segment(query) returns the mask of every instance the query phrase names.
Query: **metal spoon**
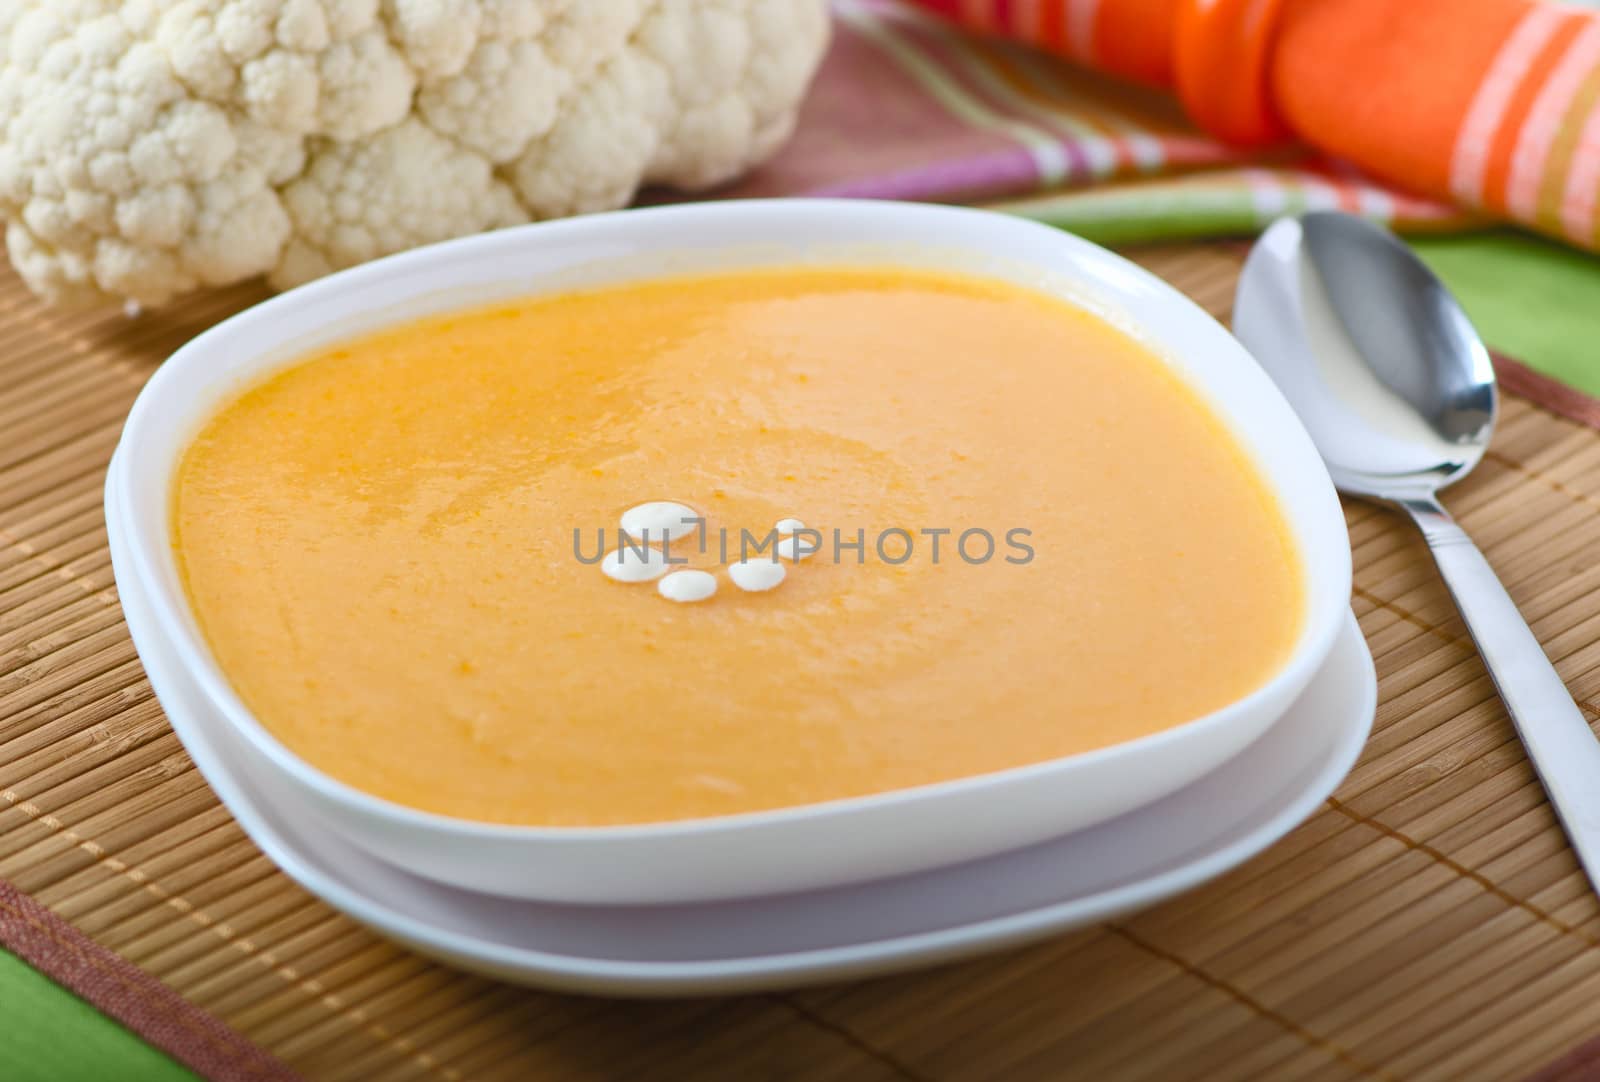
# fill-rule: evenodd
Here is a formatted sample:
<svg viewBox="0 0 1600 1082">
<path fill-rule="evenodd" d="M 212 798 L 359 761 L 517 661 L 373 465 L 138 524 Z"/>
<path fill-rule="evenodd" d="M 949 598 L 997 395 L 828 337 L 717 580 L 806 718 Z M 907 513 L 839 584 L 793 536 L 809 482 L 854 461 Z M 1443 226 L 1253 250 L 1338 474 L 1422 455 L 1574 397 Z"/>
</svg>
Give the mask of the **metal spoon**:
<svg viewBox="0 0 1600 1082">
<path fill-rule="evenodd" d="M 1350 214 L 1318 212 L 1274 223 L 1251 252 L 1238 287 L 1233 330 L 1276 382 L 1311 434 L 1341 492 L 1397 505 L 1419 525 L 1590 882 L 1600 890 L 1600 743 L 1490 565 L 1437 500 L 1437 491 L 1471 471 L 1487 449 L 1497 409 L 1496 381 L 1486 349 L 1454 298 L 1414 254 L 1386 230 Z"/>
</svg>

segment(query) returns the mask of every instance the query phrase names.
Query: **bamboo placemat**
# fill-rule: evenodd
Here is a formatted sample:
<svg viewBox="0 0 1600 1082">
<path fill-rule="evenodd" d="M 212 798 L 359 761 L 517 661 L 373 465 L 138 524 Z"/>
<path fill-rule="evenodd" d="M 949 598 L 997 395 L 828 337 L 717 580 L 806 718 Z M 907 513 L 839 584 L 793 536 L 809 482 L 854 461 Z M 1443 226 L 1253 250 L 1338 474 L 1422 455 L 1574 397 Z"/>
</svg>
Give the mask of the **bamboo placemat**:
<svg viewBox="0 0 1600 1082">
<path fill-rule="evenodd" d="M 0 287 L 0 876 L 313 1078 L 994 1080 L 999 1079 L 1517 1079 L 1600 1031 L 1600 915 L 1420 541 L 1394 515 L 1356 504 L 1346 508 L 1357 561 L 1354 606 L 1377 661 L 1382 696 L 1375 734 L 1352 775 L 1315 818 L 1262 856 L 1207 888 L 1128 919 L 986 960 L 850 986 L 713 1001 L 632 1004 L 523 991 L 448 970 L 384 942 L 301 892 L 256 851 L 220 807 L 164 722 L 126 635 L 111 574 L 100 506 L 102 475 L 129 403 L 160 360 L 188 337 L 259 296 L 243 287 L 130 321 L 117 312 L 73 316 L 40 309 L 9 274 Z M 1591 719 L 1600 688 L 1600 434 L 1511 396 L 1492 453 L 1448 501 L 1490 556 Z M 1224 316 L 1239 263 L 1238 246 L 1144 249 L 1136 257 Z"/>
</svg>

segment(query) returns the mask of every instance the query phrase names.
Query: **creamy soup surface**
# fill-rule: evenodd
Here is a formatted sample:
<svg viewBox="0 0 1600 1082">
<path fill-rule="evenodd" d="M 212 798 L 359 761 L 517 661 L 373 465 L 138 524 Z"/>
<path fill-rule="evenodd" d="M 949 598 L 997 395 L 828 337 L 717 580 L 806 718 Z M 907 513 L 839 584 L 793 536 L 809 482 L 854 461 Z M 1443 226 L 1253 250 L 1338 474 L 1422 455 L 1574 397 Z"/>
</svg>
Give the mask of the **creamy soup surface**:
<svg viewBox="0 0 1600 1082">
<path fill-rule="evenodd" d="M 516 824 L 605 825 L 710 816 L 862 795 L 1038 762 L 1148 735 L 1206 713 L 1260 686 L 1287 658 L 1304 620 L 1303 568 L 1276 501 L 1225 425 L 1146 348 L 1086 311 L 1005 282 L 908 268 L 793 268 L 666 279 L 532 298 L 397 325 L 313 354 L 246 390 L 204 425 L 180 465 L 173 506 L 176 553 L 205 638 L 243 701 L 289 747 L 323 771 L 382 798 L 447 815 Z M 706 524 L 669 544 L 670 557 L 715 575 L 715 595 L 692 603 L 668 600 L 657 581 L 618 582 L 590 560 L 617 545 L 620 515 L 657 499 L 694 507 Z M 789 517 L 819 531 L 822 546 L 765 592 L 741 589 L 722 560 L 738 560 L 741 528 L 757 539 Z"/>
</svg>

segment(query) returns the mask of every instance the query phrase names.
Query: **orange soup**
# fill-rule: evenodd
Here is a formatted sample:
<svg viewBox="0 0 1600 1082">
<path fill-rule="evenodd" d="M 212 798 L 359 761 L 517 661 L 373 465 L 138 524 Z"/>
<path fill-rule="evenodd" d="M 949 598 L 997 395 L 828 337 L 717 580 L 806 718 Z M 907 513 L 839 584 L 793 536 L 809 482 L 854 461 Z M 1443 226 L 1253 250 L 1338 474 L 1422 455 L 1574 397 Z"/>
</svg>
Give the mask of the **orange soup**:
<svg viewBox="0 0 1600 1082">
<path fill-rule="evenodd" d="M 245 390 L 199 431 L 176 477 L 175 545 L 190 599 L 216 660 L 261 723 L 312 765 L 367 792 L 431 812 L 508 824 L 603 825 L 710 816 L 856 796 L 1039 762 L 1146 736 L 1216 709 L 1262 685 L 1288 658 L 1305 616 L 1301 565 L 1279 506 L 1241 447 L 1210 408 L 1142 345 L 1088 312 L 1007 282 L 910 268 L 795 268 L 664 279 L 529 298 L 397 325 L 317 352 Z"/>
</svg>

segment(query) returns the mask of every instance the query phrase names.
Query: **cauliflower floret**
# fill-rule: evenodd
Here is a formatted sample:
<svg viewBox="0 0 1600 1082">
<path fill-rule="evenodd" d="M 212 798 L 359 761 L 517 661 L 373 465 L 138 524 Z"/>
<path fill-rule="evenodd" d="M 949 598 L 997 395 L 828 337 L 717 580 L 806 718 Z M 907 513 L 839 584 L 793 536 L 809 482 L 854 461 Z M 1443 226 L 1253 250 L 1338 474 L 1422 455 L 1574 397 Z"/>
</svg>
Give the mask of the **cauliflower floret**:
<svg viewBox="0 0 1600 1082">
<path fill-rule="evenodd" d="M 625 204 L 660 152 L 662 135 L 672 108 L 671 83 L 664 68 L 638 51 L 631 50 L 612 59 L 566 105 L 557 124 L 530 145 L 512 167 L 511 177 L 524 204 L 534 216 L 541 219 L 601 210 Z"/>
<path fill-rule="evenodd" d="M 635 170 L 645 181 L 694 190 L 724 183 L 771 154 L 791 133 L 798 105 L 827 41 L 828 19 L 825 5 L 769 0 L 656 0 L 632 35 L 633 45 L 612 56 L 592 79 L 568 97 L 553 128 L 536 140 L 512 166 L 512 180 L 529 211 L 538 218 L 588 212 L 624 204 L 636 189 Z"/>
<path fill-rule="evenodd" d="M 264 273 L 281 286 L 419 244 L 534 219 L 621 206 L 647 181 L 696 188 L 724 181 L 765 157 L 786 137 L 827 38 L 826 0 L 109 0 L 0 0 L 0 213 L 12 262 L 35 291 L 58 302 L 126 298 L 151 306 L 192 288 L 224 284 Z"/>
<path fill-rule="evenodd" d="M 417 74 L 388 35 L 387 24 L 380 18 L 376 0 L 179 0 L 161 14 L 154 34 L 178 76 L 199 96 L 242 108 L 250 118 L 263 125 L 298 134 L 355 139 L 397 123 L 409 112 Z"/>
<path fill-rule="evenodd" d="M 273 284 L 284 288 L 332 270 L 419 245 L 527 221 L 527 217 L 507 184 L 495 177 L 487 160 L 454 144 L 414 118 L 358 143 L 332 143 L 316 155 L 308 173 L 288 186 L 283 195 L 296 233 L 284 260 L 272 275 Z"/>
<path fill-rule="evenodd" d="M 458 75 L 424 87 L 418 95 L 417 110 L 426 122 L 499 165 L 519 154 L 535 136 L 547 131 L 555 121 L 563 98 L 569 93 L 574 77 L 555 62 L 539 38 L 492 38 L 481 40 Z"/>
<path fill-rule="evenodd" d="M 726 182 L 771 153 L 792 130 L 797 107 L 827 40 L 827 13 L 823 7 L 776 0 L 664 0 L 641 34 L 641 45 L 667 69 L 674 89 L 674 119 L 647 174 L 647 180 L 693 190 Z"/>
<path fill-rule="evenodd" d="M 483 16 L 482 5 L 476 0 L 384 0 L 384 14 L 396 42 L 423 81 L 456 75 L 465 66 L 478 40 Z"/>
<path fill-rule="evenodd" d="M 187 94 L 158 45 L 135 34 L 116 10 L 93 15 L 86 4 L 74 15 L 55 7 L 31 9 L 20 17 L 9 40 L 12 52 L 0 98 L 17 103 L 0 141 L 0 213 L 10 220 L 6 240 L 15 264 L 36 291 L 53 300 L 79 300 L 99 294 L 156 303 L 199 284 L 222 283 L 261 273 L 274 265 L 288 236 L 288 222 L 271 190 L 267 165 L 284 166 L 285 153 L 267 163 L 259 150 L 240 152 L 240 117 Z M 225 193 L 228 207 L 252 214 L 249 219 L 204 212 Z M 17 53 L 33 59 L 30 67 L 16 64 Z"/>
</svg>

